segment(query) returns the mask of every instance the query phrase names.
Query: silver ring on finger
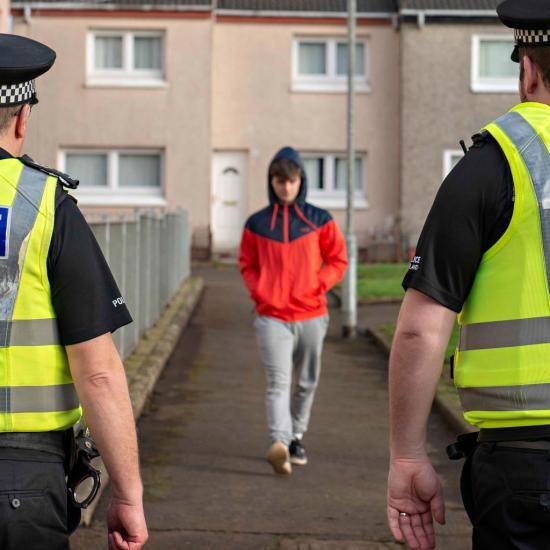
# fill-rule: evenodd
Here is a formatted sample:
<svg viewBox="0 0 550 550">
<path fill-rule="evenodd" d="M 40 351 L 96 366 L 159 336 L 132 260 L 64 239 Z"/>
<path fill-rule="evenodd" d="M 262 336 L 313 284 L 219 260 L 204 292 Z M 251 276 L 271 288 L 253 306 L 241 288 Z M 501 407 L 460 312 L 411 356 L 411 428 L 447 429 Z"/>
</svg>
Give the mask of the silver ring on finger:
<svg viewBox="0 0 550 550">
<path fill-rule="evenodd" d="M 409 514 L 404 512 L 400 512 L 399 515 L 400 518 L 402 519 L 409 518 Z"/>
</svg>

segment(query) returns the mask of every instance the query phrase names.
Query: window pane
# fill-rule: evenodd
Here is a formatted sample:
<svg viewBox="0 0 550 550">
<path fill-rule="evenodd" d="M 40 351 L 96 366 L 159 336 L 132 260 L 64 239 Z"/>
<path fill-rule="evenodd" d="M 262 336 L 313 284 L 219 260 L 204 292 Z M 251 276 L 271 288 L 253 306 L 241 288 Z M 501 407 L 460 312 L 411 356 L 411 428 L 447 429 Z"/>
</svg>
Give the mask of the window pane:
<svg viewBox="0 0 550 550">
<path fill-rule="evenodd" d="M 337 46 L 337 75 L 346 75 L 348 66 L 348 47 L 346 43 L 339 43 Z M 359 42 L 356 46 L 356 53 L 355 74 L 363 76 L 365 75 L 365 45 Z"/>
<path fill-rule="evenodd" d="M 95 36 L 95 69 L 123 69 L 123 42 L 122 37 L 117 37 Z"/>
<path fill-rule="evenodd" d="M 303 42 L 299 44 L 299 62 L 298 73 L 304 75 L 323 75 L 327 73 L 326 64 L 326 45 L 323 43 L 307 43 Z"/>
<path fill-rule="evenodd" d="M 335 179 L 335 189 L 343 191 L 346 191 L 347 187 L 347 159 L 343 158 L 336 158 Z M 356 191 L 363 191 L 363 172 L 362 167 L 363 163 L 361 158 L 356 158 L 355 163 L 355 187 Z"/>
<path fill-rule="evenodd" d="M 492 41 L 480 41 L 480 57 L 479 64 L 481 77 L 496 78 L 517 78 L 519 73 L 518 65 L 511 60 L 510 56 L 513 46 L 513 42 L 507 40 Z"/>
<path fill-rule="evenodd" d="M 80 180 L 81 186 L 107 186 L 107 155 L 99 153 L 97 154 L 77 154 L 71 153 L 66 155 L 66 172 L 73 177 Z"/>
<path fill-rule="evenodd" d="M 118 182 L 120 187 L 160 187 L 160 155 L 121 154 L 119 157 L 119 178 Z"/>
<path fill-rule="evenodd" d="M 308 188 L 311 190 L 320 190 L 325 189 L 324 178 L 324 158 L 304 158 L 303 162 L 308 180 Z"/>
<path fill-rule="evenodd" d="M 134 37 L 134 68 L 137 69 L 160 70 L 162 67 L 162 41 L 160 37 Z"/>
</svg>

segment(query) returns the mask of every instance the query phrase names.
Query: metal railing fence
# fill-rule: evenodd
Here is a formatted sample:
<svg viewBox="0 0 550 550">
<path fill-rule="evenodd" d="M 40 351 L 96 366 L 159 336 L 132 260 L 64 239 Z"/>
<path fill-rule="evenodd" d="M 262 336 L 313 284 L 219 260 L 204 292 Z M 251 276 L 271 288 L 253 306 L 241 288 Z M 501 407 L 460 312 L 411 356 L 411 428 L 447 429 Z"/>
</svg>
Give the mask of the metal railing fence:
<svg viewBox="0 0 550 550">
<path fill-rule="evenodd" d="M 118 330 L 113 337 L 121 357 L 126 358 L 133 350 L 144 332 L 158 320 L 168 303 L 178 290 L 183 281 L 190 276 L 190 252 L 191 244 L 188 212 L 182 209 L 171 212 L 136 211 L 133 215 L 105 215 L 98 219 L 90 219 L 90 225 L 108 263 L 134 322 Z"/>
</svg>

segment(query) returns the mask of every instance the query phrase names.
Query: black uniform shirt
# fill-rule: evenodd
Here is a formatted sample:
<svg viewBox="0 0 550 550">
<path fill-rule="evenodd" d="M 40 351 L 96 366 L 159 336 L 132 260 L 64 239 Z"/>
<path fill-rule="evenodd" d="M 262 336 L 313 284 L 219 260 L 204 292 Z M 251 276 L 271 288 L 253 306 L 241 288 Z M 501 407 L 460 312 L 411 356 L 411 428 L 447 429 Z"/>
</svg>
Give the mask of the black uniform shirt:
<svg viewBox="0 0 550 550">
<path fill-rule="evenodd" d="M 116 330 L 133 321 L 126 306 L 116 299 L 122 296 L 98 244 L 91 230 L 73 199 L 58 185 L 56 192 L 56 205 L 53 233 L 47 260 L 48 276 L 51 287 L 53 306 L 57 314 L 61 345 L 77 344 Z M 9 153 L 0 148 L 0 160 L 12 157 Z"/>
<path fill-rule="evenodd" d="M 440 187 L 419 239 L 415 255 L 403 282 L 404 289 L 413 288 L 431 297 L 446 307 L 458 313 L 467 299 L 483 254 L 497 242 L 509 225 L 513 213 L 514 191 L 512 175 L 507 161 L 498 143 L 488 134 L 474 137 L 474 145 L 453 169 Z"/>
</svg>

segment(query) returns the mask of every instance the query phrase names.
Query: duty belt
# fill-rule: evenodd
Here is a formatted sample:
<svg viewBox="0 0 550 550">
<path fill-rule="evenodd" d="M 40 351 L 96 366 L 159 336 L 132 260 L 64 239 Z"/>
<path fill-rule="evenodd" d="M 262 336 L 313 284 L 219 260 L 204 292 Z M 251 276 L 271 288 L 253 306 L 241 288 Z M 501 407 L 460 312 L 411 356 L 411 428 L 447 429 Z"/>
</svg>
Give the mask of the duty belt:
<svg viewBox="0 0 550 550">
<path fill-rule="evenodd" d="M 67 455 L 67 438 L 70 434 L 65 431 L 49 431 L 45 432 L 0 432 L 0 448 L 5 448 L 26 449 L 40 451 L 55 454 L 65 459 Z"/>
</svg>

